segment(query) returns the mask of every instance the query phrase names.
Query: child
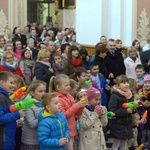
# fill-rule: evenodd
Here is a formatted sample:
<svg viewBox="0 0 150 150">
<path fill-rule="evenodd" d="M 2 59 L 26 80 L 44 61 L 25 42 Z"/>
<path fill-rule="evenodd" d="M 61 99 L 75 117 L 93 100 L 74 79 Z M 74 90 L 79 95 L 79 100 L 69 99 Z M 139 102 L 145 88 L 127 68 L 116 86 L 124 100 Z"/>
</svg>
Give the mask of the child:
<svg viewBox="0 0 150 150">
<path fill-rule="evenodd" d="M 136 80 L 137 84 L 140 83 L 140 86 L 137 88 L 141 88 L 143 86 L 144 82 L 144 76 L 146 75 L 145 70 L 143 65 L 139 64 L 135 67 L 135 71 L 137 78 Z"/>
<path fill-rule="evenodd" d="M 26 85 L 30 85 L 34 76 L 35 63 L 31 56 L 30 50 L 26 49 L 22 52 L 21 60 L 19 64 L 20 68 L 22 72 L 25 77 L 25 81 Z"/>
<path fill-rule="evenodd" d="M 67 149 L 69 150 L 73 150 L 74 136 L 76 136 L 77 132 L 76 131 L 76 116 L 80 116 L 84 108 L 85 105 L 86 104 L 81 101 L 75 103 L 74 98 L 69 94 L 70 86 L 70 82 L 69 77 L 63 74 L 59 74 L 61 75 L 56 76 L 56 79 L 52 78 L 50 82 L 51 87 L 55 86 L 54 87 L 55 93 L 59 98 L 59 99 L 61 106 L 61 111 L 66 117 L 68 121 L 70 134 L 71 138 L 70 142 L 68 143 L 67 144 Z M 48 91 L 51 92 L 53 91 Z"/>
<path fill-rule="evenodd" d="M 3 150 L 9 149 L 10 150 L 14 150 L 15 148 L 15 141 L 16 127 L 16 120 L 20 119 L 20 117 L 24 117 L 25 116 L 25 112 L 23 110 L 12 112 L 9 111 L 9 106 L 13 104 L 9 97 L 9 93 L 11 93 L 13 88 L 14 88 L 14 77 L 12 73 L 8 72 L 0 72 L 0 149 Z"/>
<path fill-rule="evenodd" d="M 129 140 L 128 139 L 128 144 L 129 150 L 136 150 L 134 149 L 138 147 L 137 139 L 138 135 L 138 133 L 137 127 L 138 127 L 140 123 L 140 117 L 138 113 L 134 113 L 136 114 L 132 114 L 132 124 L 133 138 Z"/>
<path fill-rule="evenodd" d="M 87 91 L 88 104 L 84 110 L 80 118 L 81 127 L 80 138 L 80 142 L 79 144 L 80 150 L 105 150 L 107 149 L 105 143 L 105 139 L 103 131 L 103 127 L 107 125 L 108 122 L 107 117 L 105 110 L 101 106 L 101 111 L 99 112 L 96 106 L 97 105 L 100 103 L 100 99 L 101 95 L 100 91 L 95 88 L 91 87 L 92 88 L 88 88 Z"/>
<path fill-rule="evenodd" d="M 67 76 L 68 72 L 68 65 L 66 60 L 62 58 L 61 54 L 57 52 L 57 54 L 56 52 L 53 56 L 54 62 L 53 63 L 53 67 L 55 75 L 62 74 L 66 74 Z"/>
<path fill-rule="evenodd" d="M 114 138 L 112 148 L 112 150 L 118 150 L 119 147 L 122 150 L 126 150 L 127 148 L 127 140 L 133 138 L 132 129 L 132 120 L 131 115 L 133 111 L 133 109 L 129 108 L 126 109 L 122 108 L 122 104 L 128 102 L 133 101 L 133 96 L 130 90 L 129 82 L 127 77 L 125 75 L 121 75 L 116 78 L 116 84 L 117 85 L 113 86 L 113 91 L 108 104 L 109 111 L 111 111 L 115 113 L 116 119 L 112 119 L 110 125 L 110 133 L 113 137 Z"/>
<path fill-rule="evenodd" d="M 95 81 L 97 84 L 98 88 L 101 92 L 102 93 L 101 102 L 102 105 L 107 105 L 107 103 L 106 90 L 109 90 L 109 86 L 106 80 L 103 76 L 103 75 L 99 73 L 99 68 L 98 64 L 97 64 L 93 62 L 90 64 L 91 76 L 92 81 Z"/>
<path fill-rule="evenodd" d="M 45 109 L 40 112 L 38 118 L 39 122 L 38 129 L 38 140 L 40 145 L 40 149 L 43 150 L 51 150 L 49 149 L 56 150 L 66 150 L 66 144 L 69 142 L 70 138 L 68 126 L 68 123 L 65 116 L 61 113 L 60 112 L 60 107 L 59 98 L 53 93 L 47 93 L 42 96 L 42 103 Z"/>
<path fill-rule="evenodd" d="M 24 120 L 23 128 L 22 133 L 22 137 L 21 139 L 22 143 L 21 150 L 37 150 L 41 149 L 39 147 L 37 136 L 38 117 L 39 112 L 43 109 L 43 106 L 41 102 L 41 97 L 45 94 L 46 90 L 46 83 L 42 81 L 38 80 L 36 80 L 32 82 L 28 89 L 26 95 L 30 94 L 31 97 L 36 99 L 36 104 L 30 108 L 28 109 L 26 109 L 26 116 Z"/>
<path fill-rule="evenodd" d="M 71 79 L 70 80 L 70 89 L 69 94 L 71 95 L 73 95 L 71 96 L 75 98 L 78 90 L 79 89 L 79 85 L 75 80 Z"/>
</svg>

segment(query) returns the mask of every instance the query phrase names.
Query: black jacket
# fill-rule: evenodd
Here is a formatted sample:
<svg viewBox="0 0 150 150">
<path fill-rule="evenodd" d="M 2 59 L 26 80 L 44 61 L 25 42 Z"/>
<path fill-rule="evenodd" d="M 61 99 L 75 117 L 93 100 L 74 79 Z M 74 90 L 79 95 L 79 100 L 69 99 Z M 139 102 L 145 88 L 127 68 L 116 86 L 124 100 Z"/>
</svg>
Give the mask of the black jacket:
<svg viewBox="0 0 150 150">
<path fill-rule="evenodd" d="M 111 111 L 115 113 L 116 115 L 116 119 L 112 119 L 110 125 L 110 134 L 115 138 L 120 140 L 124 140 L 131 139 L 133 137 L 132 128 L 132 121 L 131 114 L 127 113 L 127 109 L 123 109 L 122 106 L 122 104 L 129 101 L 133 101 L 133 97 L 129 100 L 127 100 L 124 96 L 117 92 L 113 92 L 110 98 L 110 100 L 108 106 L 109 111 Z"/>
</svg>

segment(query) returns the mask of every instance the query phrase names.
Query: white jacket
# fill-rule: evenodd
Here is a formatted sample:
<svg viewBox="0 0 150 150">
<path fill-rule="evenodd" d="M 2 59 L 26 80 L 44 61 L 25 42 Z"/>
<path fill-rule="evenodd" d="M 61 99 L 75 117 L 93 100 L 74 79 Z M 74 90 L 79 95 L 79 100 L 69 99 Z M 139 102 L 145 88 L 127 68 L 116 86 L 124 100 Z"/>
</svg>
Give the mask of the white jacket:
<svg viewBox="0 0 150 150">
<path fill-rule="evenodd" d="M 126 70 L 126 74 L 128 78 L 136 79 L 137 77 L 135 71 L 135 67 L 139 64 L 141 64 L 141 60 L 138 58 L 137 57 L 135 62 L 129 57 L 127 57 L 124 61 L 125 66 Z"/>
</svg>

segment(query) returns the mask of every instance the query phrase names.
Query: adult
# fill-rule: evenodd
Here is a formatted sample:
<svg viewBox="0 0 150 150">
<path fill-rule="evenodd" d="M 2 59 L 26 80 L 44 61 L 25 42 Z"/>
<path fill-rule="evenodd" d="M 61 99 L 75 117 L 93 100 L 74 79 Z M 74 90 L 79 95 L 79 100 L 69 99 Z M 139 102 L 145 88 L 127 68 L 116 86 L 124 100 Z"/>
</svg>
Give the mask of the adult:
<svg viewBox="0 0 150 150">
<path fill-rule="evenodd" d="M 150 37 L 148 37 L 147 39 L 147 43 L 144 47 L 143 45 L 142 51 L 145 52 L 145 51 L 150 50 Z"/>
<path fill-rule="evenodd" d="M 103 34 L 100 38 L 100 42 L 104 44 L 106 47 L 107 43 L 107 37 L 104 35 Z"/>
<path fill-rule="evenodd" d="M 116 51 L 116 43 L 114 39 L 109 39 L 106 48 L 107 46 L 108 51 L 106 56 L 105 58 L 105 62 L 107 69 L 108 73 L 107 71 L 107 76 L 109 80 L 110 78 L 110 85 L 113 85 L 114 84 L 113 79 L 114 79 L 118 76 L 124 74 L 125 74 L 125 70 L 124 61 L 122 56 L 120 52 Z"/>
<path fill-rule="evenodd" d="M 137 56 L 140 60 L 140 55 L 142 52 L 142 50 L 140 46 L 140 42 L 138 40 L 135 40 L 132 42 L 132 46 L 136 48 L 137 52 Z"/>
<path fill-rule="evenodd" d="M 102 44 L 98 45 L 95 49 L 95 55 L 96 53 L 95 58 L 93 61 L 94 62 L 97 64 L 98 64 L 99 68 L 99 72 L 106 78 L 107 78 L 107 68 L 105 64 L 104 59 L 106 57 L 108 49 L 106 48 L 104 44 Z"/>
<path fill-rule="evenodd" d="M 47 48 L 50 53 L 50 62 L 53 61 L 53 55 L 56 51 L 56 48 L 55 48 L 53 40 L 50 40 L 47 44 Z"/>
<path fill-rule="evenodd" d="M 21 28 L 20 27 L 16 27 L 15 32 L 15 37 L 14 38 L 21 41 L 23 47 L 26 47 L 26 36 L 22 34 L 21 33 Z"/>
<path fill-rule="evenodd" d="M 141 64 L 141 60 L 138 58 L 137 57 L 137 52 L 136 48 L 134 48 L 133 46 L 129 48 L 128 51 L 128 55 L 129 55 L 124 61 L 125 66 L 126 70 L 126 76 L 129 78 L 136 79 L 137 77 L 135 71 L 135 67 L 139 64 Z"/>
<path fill-rule="evenodd" d="M 21 71 L 19 66 L 18 65 L 14 60 L 14 54 L 12 52 L 6 51 L 5 51 L 3 55 L 3 61 L 4 61 L 3 65 L 0 65 L 0 72 L 4 71 L 11 72 L 14 74 L 16 74 L 22 77 L 22 79 L 26 80 L 25 79 L 25 78 Z"/>
<path fill-rule="evenodd" d="M 50 53 L 48 50 L 40 50 L 37 57 L 37 61 L 35 65 L 35 69 L 34 74 L 37 80 L 41 80 L 45 82 L 46 82 L 47 86 L 47 90 L 48 92 L 49 85 L 49 81 L 52 75 L 53 77 L 54 73 L 54 72 L 51 65 L 49 61 Z"/>
</svg>

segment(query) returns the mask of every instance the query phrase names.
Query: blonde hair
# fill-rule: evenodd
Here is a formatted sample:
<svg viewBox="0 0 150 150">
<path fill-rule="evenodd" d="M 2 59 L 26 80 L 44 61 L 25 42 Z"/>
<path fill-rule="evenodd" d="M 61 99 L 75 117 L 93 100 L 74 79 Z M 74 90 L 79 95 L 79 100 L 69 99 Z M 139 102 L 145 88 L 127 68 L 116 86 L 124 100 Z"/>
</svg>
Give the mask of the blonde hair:
<svg viewBox="0 0 150 150">
<path fill-rule="evenodd" d="M 115 84 L 120 85 L 120 83 L 123 83 L 128 82 L 129 84 L 129 80 L 127 76 L 125 75 L 121 75 L 119 76 L 115 79 L 114 80 Z"/>
<path fill-rule="evenodd" d="M 26 95 L 25 98 L 32 90 L 34 92 L 37 88 L 40 84 L 41 86 L 41 84 L 46 86 L 46 83 L 40 80 L 36 80 L 32 82 L 28 88 L 27 93 L 26 91 Z"/>
<path fill-rule="evenodd" d="M 5 50 L 6 52 L 8 47 L 12 47 L 12 52 L 14 48 L 11 44 L 5 44 L 4 48 L 4 52 Z"/>
<path fill-rule="evenodd" d="M 50 57 L 50 52 L 49 51 L 44 49 L 45 50 L 40 50 L 38 53 L 37 57 L 37 61 L 39 61 L 43 58 L 46 57 Z"/>
<path fill-rule="evenodd" d="M 46 106 L 51 102 L 52 98 L 57 97 L 57 95 L 53 93 L 47 93 L 43 95 L 41 99 L 42 101 L 43 106 L 46 110 Z"/>
<path fill-rule="evenodd" d="M 14 77 L 18 85 L 19 83 L 21 88 L 22 87 L 24 86 L 27 87 L 27 85 L 26 85 L 24 80 L 23 79 L 23 78 L 18 75 L 14 74 Z"/>
<path fill-rule="evenodd" d="M 7 55 L 11 54 L 9 55 L 12 55 L 13 58 L 14 56 L 13 52 L 8 51 L 4 51 L 3 55 L 3 59 L 5 62 Z"/>
<path fill-rule="evenodd" d="M 70 80 L 69 79 L 69 77 L 67 75 L 63 74 L 59 74 L 59 75 L 55 77 L 56 76 L 52 76 L 50 80 L 49 88 L 49 92 L 52 92 L 57 91 L 56 87 L 57 85 L 61 85 L 63 80 L 66 79 Z"/>
<path fill-rule="evenodd" d="M 130 90 L 135 93 L 137 89 L 137 84 L 135 80 L 136 79 L 129 78 L 129 80 Z"/>
<path fill-rule="evenodd" d="M 137 49 L 133 46 L 132 46 L 128 48 L 128 54 L 130 54 L 132 52 L 136 51 L 137 53 Z"/>
</svg>

